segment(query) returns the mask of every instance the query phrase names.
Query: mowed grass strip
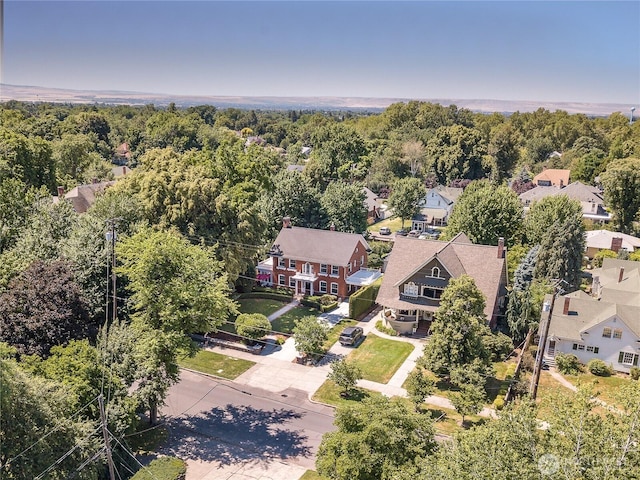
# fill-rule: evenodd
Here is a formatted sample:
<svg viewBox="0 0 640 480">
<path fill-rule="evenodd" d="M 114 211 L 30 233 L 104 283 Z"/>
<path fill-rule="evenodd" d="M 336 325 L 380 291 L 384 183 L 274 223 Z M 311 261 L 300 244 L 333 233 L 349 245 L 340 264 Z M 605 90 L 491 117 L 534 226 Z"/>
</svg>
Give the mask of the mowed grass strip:
<svg viewBox="0 0 640 480">
<path fill-rule="evenodd" d="M 206 350 L 199 350 L 197 354 L 193 357 L 187 357 L 180 359 L 178 363 L 182 367 L 232 380 L 236 378 L 253 366 L 256 362 L 236 358 L 220 354 Z"/>
<path fill-rule="evenodd" d="M 320 315 L 320 312 L 314 308 L 302 306 L 297 306 L 292 309 L 281 316 L 272 321 L 272 329 L 275 331 L 290 334 L 295 326 L 295 321 L 304 317 L 309 316 L 316 317 Z"/>
<path fill-rule="evenodd" d="M 345 398 L 341 396 L 342 388 L 337 386 L 332 380 L 326 380 L 312 396 L 313 400 L 337 407 L 348 405 L 354 405 L 361 402 L 366 398 L 371 397 L 382 397 L 381 393 L 358 387 L 354 388 L 350 393 L 350 396 Z"/>
<path fill-rule="evenodd" d="M 387 383 L 413 350 L 414 346 L 410 343 L 406 342 L 385 339 L 370 333 L 362 343 L 349 354 L 348 360 L 359 366 L 362 371 L 364 379 L 380 383 Z"/>
</svg>

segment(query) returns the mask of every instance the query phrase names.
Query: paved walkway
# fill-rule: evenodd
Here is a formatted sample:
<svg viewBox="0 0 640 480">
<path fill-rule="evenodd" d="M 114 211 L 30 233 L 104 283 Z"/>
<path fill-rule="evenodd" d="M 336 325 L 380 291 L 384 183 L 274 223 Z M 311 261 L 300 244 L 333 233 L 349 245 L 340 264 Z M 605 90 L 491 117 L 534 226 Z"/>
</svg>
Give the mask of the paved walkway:
<svg viewBox="0 0 640 480">
<path fill-rule="evenodd" d="M 554 368 L 550 368 L 548 371 L 551 376 L 557 381 L 565 387 L 573 391 L 577 391 L 577 387 L 571 383 Z"/>
<path fill-rule="evenodd" d="M 294 300 L 267 317 L 270 322 L 281 316 L 299 305 L 299 301 L 294 299 Z"/>
</svg>

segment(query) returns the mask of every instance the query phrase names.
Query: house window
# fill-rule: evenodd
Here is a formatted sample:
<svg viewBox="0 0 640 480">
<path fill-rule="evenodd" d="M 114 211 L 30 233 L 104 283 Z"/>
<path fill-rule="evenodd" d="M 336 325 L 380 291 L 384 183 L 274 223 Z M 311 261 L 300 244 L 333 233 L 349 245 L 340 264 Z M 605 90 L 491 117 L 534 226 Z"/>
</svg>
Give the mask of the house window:
<svg viewBox="0 0 640 480">
<path fill-rule="evenodd" d="M 305 274 L 309 275 L 313 275 L 313 266 L 309 263 L 305 263 L 302 267 L 302 272 Z"/>
<path fill-rule="evenodd" d="M 364 256 L 362 255 L 360 259 L 360 266 L 363 266 L 364 264 Z"/>
<path fill-rule="evenodd" d="M 599 353 L 599 347 L 589 346 L 587 346 L 586 349 L 587 352 L 589 352 L 597 354 Z"/>
<path fill-rule="evenodd" d="M 351 263 L 349 264 L 348 265 L 348 272 L 351 273 L 352 271 L 352 267 Z"/>
<path fill-rule="evenodd" d="M 334 265 L 331 268 L 331 275 L 334 276 L 338 276 L 339 274 L 339 267 Z"/>
<path fill-rule="evenodd" d="M 425 297 L 432 299 L 440 299 L 442 294 L 443 290 L 434 288 L 427 287 L 423 287 L 422 290 L 422 296 Z"/>
<path fill-rule="evenodd" d="M 290 259 L 289 262 L 289 268 L 291 269 L 295 269 L 296 267 L 296 260 Z"/>
<path fill-rule="evenodd" d="M 613 332 L 613 338 L 616 339 L 621 339 L 622 337 L 622 330 L 620 329 L 614 329 Z"/>
<path fill-rule="evenodd" d="M 607 338 L 611 338 L 612 334 L 612 329 L 608 327 L 606 327 L 603 329 L 603 333 L 602 336 Z"/>
<path fill-rule="evenodd" d="M 433 267 L 431 272 L 431 276 L 436 278 L 440 278 L 440 269 L 437 267 Z"/>
<path fill-rule="evenodd" d="M 319 291 L 322 293 L 326 293 L 327 291 L 327 282 L 325 281 L 320 281 L 319 284 Z"/>
<path fill-rule="evenodd" d="M 626 364 L 627 365 L 638 366 L 638 359 L 639 355 L 629 352 L 619 352 L 619 356 L 618 363 Z"/>
<path fill-rule="evenodd" d="M 574 351 L 578 349 L 577 348 L 578 344 L 577 343 L 573 343 L 572 347 L 572 351 L 573 349 Z"/>
<path fill-rule="evenodd" d="M 418 295 L 418 287 L 419 286 L 412 282 L 411 283 L 405 284 L 404 287 L 404 294 L 411 297 L 417 297 Z"/>
<path fill-rule="evenodd" d="M 331 294 L 336 295 L 338 294 L 338 284 L 334 282 L 332 282 L 331 285 Z"/>
<path fill-rule="evenodd" d="M 585 345 L 583 344 L 578 344 L 578 351 L 584 351 L 585 349 Z"/>
<path fill-rule="evenodd" d="M 285 262 L 284 258 L 279 258 L 278 261 L 278 267 L 283 268 L 285 268 Z"/>
<path fill-rule="evenodd" d="M 279 274 L 278 277 L 278 284 L 281 285 L 285 285 L 285 275 L 281 274 Z"/>
<path fill-rule="evenodd" d="M 289 287 L 294 288 L 296 287 L 296 281 L 293 277 L 293 276 L 289 278 Z"/>
<path fill-rule="evenodd" d="M 327 274 L 328 268 L 327 264 L 321 264 L 320 267 L 320 273 L 323 274 Z"/>
</svg>

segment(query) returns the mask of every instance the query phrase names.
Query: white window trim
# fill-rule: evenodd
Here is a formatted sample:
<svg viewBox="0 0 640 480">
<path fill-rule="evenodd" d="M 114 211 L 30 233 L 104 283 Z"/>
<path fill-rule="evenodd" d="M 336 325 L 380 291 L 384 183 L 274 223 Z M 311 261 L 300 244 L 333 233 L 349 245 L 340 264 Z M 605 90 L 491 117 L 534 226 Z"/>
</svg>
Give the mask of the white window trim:
<svg viewBox="0 0 640 480">
<path fill-rule="evenodd" d="M 281 268 L 286 268 L 286 266 L 285 259 L 281 257 L 279 258 L 278 259 L 278 267 Z"/>
<path fill-rule="evenodd" d="M 318 272 L 322 275 L 327 275 L 328 271 L 328 265 L 326 264 L 320 264 L 320 272 Z"/>
<path fill-rule="evenodd" d="M 331 287 L 331 294 L 333 295 L 337 295 L 338 293 L 338 283 L 334 282 L 331 282 L 330 289 Z"/>
<path fill-rule="evenodd" d="M 327 291 L 327 282 L 325 281 L 320 281 L 319 284 L 319 292 L 324 293 L 328 292 Z"/>
<path fill-rule="evenodd" d="M 283 285 L 284 287 L 286 279 L 284 274 L 279 274 L 278 277 L 278 285 Z"/>
<path fill-rule="evenodd" d="M 419 286 L 413 282 L 408 282 L 410 283 L 405 284 L 403 290 L 404 295 L 417 298 L 419 294 Z"/>
</svg>

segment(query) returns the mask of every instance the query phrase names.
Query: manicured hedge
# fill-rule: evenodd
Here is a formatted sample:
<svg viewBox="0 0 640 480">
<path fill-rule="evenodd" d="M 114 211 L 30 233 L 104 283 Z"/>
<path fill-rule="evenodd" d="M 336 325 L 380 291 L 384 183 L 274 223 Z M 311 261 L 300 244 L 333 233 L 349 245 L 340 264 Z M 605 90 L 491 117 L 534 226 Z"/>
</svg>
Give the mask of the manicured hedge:
<svg viewBox="0 0 640 480">
<path fill-rule="evenodd" d="M 352 295 L 349 300 L 349 317 L 352 318 L 357 319 L 364 315 L 373 309 L 376 303 L 375 303 L 380 286 L 382 282 L 382 277 L 370 285 L 362 288 Z"/>
<path fill-rule="evenodd" d="M 152 461 L 147 467 L 140 470 L 130 479 L 133 480 L 184 480 L 186 473 L 186 465 L 184 461 L 178 458 L 172 457 L 161 457 Z"/>
<path fill-rule="evenodd" d="M 267 299 L 286 302 L 290 302 L 293 298 L 292 295 L 270 292 L 251 292 L 247 293 L 239 294 L 238 299 L 248 299 L 252 298 L 261 299 Z"/>
</svg>

